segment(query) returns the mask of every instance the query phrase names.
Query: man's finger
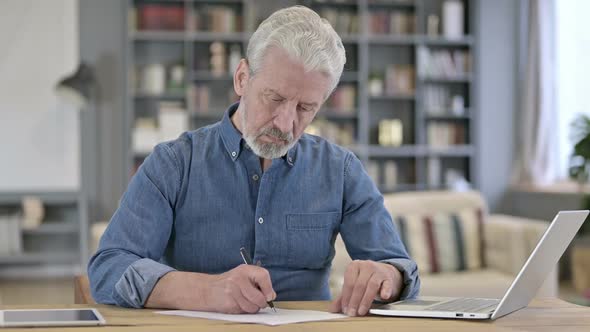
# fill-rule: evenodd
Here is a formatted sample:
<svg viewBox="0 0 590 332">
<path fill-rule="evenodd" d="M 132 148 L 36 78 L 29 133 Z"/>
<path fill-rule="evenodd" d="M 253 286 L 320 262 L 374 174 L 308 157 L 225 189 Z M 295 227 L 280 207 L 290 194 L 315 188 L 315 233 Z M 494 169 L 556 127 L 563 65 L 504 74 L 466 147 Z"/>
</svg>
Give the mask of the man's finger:
<svg viewBox="0 0 590 332">
<path fill-rule="evenodd" d="M 342 289 L 341 301 L 342 309 L 342 313 L 346 314 L 348 309 L 348 304 L 359 272 L 358 265 L 354 263 L 350 263 L 346 270 L 344 277 L 344 281 Z"/>
<path fill-rule="evenodd" d="M 363 298 L 368 283 L 372 276 L 374 272 L 366 268 L 361 269 L 358 277 L 353 288 L 353 290 L 347 307 L 349 308 L 345 314 L 351 316 L 355 316 L 358 314 L 358 310 L 361 303 L 361 299 Z"/>
<path fill-rule="evenodd" d="M 378 274 L 373 274 L 368 282 L 366 287 L 365 292 L 360 302 L 357 313 L 362 316 L 366 315 L 371 306 L 374 299 L 379 292 L 381 286 L 384 281 Z"/>
<path fill-rule="evenodd" d="M 265 308 L 267 305 L 267 301 L 265 295 L 259 290 L 255 284 L 251 283 L 249 279 L 245 279 L 244 284 L 240 285 L 240 289 L 243 296 L 250 302 L 254 304 L 260 308 Z"/>
<path fill-rule="evenodd" d="M 255 304 L 246 299 L 243 295 L 240 289 L 239 290 L 240 287 L 236 285 L 236 289 L 232 294 L 232 295 L 234 299 L 237 303 L 242 311 L 242 312 L 249 313 L 254 313 L 258 312 L 260 308 Z"/>
<path fill-rule="evenodd" d="M 250 276 L 250 280 L 252 280 L 257 287 L 261 290 L 264 296 L 266 301 L 271 301 L 275 299 L 276 295 L 273 289 L 269 271 L 261 267 L 257 267 Z"/>
<path fill-rule="evenodd" d="M 333 313 L 338 313 L 342 312 L 342 297 L 343 296 L 339 295 L 336 300 L 335 300 L 330 304 L 329 311 Z"/>
<path fill-rule="evenodd" d="M 391 279 L 387 279 L 385 280 L 384 280 L 381 286 L 380 295 L 381 299 L 384 300 L 388 300 L 392 297 L 393 289 L 393 280 Z"/>
</svg>

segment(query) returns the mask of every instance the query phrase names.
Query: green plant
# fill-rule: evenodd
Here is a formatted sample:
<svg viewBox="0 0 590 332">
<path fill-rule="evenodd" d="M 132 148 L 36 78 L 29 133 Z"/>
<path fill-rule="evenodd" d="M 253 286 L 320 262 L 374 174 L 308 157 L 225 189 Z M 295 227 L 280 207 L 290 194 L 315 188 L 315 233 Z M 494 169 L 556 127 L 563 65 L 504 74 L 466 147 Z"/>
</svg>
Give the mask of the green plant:
<svg viewBox="0 0 590 332">
<path fill-rule="evenodd" d="M 575 142 L 574 150 L 570 159 L 570 165 L 569 174 L 571 178 L 575 180 L 581 185 L 587 184 L 590 179 L 590 117 L 584 115 L 580 115 L 572 122 L 572 137 Z M 590 209 L 590 194 L 585 194 L 581 201 L 582 209 Z M 580 232 L 586 234 L 590 232 L 590 226 L 587 221 L 583 226 Z"/>
</svg>

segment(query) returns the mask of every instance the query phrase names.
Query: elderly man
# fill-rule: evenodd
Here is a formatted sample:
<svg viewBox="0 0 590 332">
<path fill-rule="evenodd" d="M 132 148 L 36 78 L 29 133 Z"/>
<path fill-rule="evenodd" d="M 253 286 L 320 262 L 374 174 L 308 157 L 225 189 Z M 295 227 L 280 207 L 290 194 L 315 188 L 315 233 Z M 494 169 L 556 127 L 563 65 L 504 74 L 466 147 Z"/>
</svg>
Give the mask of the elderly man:
<svg viewBox="0 0 590 332">
<path fill-rule="evenodd" d="M 221 122 L 183 134 L 178 139 L 158 145 L 133 178 L 88 267 L 93 297 L 99 302 L 129 307 L 172 308 L 233 313 L 253 313 L 267 306 L 267 300 L 325 300 L 330 298 L 328 280 L 336 235 L 341 234 L 353 262 L 348 266 L 341 295 L 332 304 L 332 310 L 353 316 L 366 314 L 374 298 L 389 301 L 416 296 L 419 289 L 417 267 L 408 255 L 383 204 L 383 198 L 355 155 L 347 150 L 304 132 L 339 81 L 345 61 L 345 52 L 340 38 L 330 25 L 310 9 L 298 6 L 279 10 L 263 22 L 250 39 L 246 55 L 234 73 L 233 85 L 241 101 L 229 107 Z M 244 265 L 240 254 L 240 247 L 245 248 L 258 264 Z"/>
</svg>

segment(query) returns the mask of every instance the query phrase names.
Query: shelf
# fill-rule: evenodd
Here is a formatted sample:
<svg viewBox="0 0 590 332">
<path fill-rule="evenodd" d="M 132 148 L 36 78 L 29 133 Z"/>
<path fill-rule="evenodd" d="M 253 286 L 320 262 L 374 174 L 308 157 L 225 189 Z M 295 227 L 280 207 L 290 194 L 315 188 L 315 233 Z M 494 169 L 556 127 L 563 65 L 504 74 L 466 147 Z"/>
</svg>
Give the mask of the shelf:
<svg viewBox="0 0 590 332">
<path fill-rule="evenodd" d="M 425 120 L 428 121 L 467 121 L 471 119 L 471 116 L 467 115 L 451 115 L 453 114 L 431 115 L 427 114 L 426 116 L 425 114 Z M 469 110 L 465 108 L 465 113 L 469 115 Z"/>
<path fill-rule="evenodd" d="M 246 41 L 250 38 L 251 34 L 249 33 L 237 32 L 229 33 L 207 32 L 192 32 L 188 34 L 188 39 L 192 41 L 199 42 L 212 42 L 216 41 L 241 43 Z"/>
<path fill-rule="evenodd" d="M 133 31 L 129 33 L 129 38 L 136 41 L 163 41 L 182 42 L 186 40 L 188 35 L 183 31 Z"/>
<path fill-rule="evenodd" d="M 464 74 L 466 75 L 462 75 L 454 77 L 424 77 L 420 78 L 421 81 L 427 83 L 470 83 L 472 80 L 472 75 L 470 74 Z"/>
<path fill-rule="evenodd" d="M 231 73 L 225 73 L 220 75 L 218 74 L 213 74 L 212 72 L 208 71 L 194 71 L 191 78 L 192 81 L 232 81 L 233 79 L 233 74 Z"/>
<path fill-rule="evenodd" d="M 21 204 L 22 198 L 26 196 L 32 196 L 40 198 L 44 204 L 54 205 L 73 204 L 78 204 L 79 196 L 79 191 L 66 191 L 44 192 L 32 192 L 8 192 L 0 193 L 0 204 L 9 204 L 13 205 L 17 204 Z"/>
<path fill-rule="evenodd" d="M 448 157 L 469 157 L 474 153 L 474 149 L 472 145 L 458 145 L 435 147 L 424 145 L 403 145 L 399 147 L 390 147 L 375 145 L 370 145 L 368 151 L 370 157 L 385 158 L 397 157 L 408 158 L 433 156 Z"/>
<path fill-rule="evenodd" d="M 386 45 L 397 45 L 412 46 L 417 43 L 417 37 L 414 35 L 400 35 L 372 34 L 367 37 L 369 43 L 373 44 Z"/>
<path fill-rule="evenodd" d="M 323 109 L 316 115 L 316 119 L 336 120 L 349 121 L 353 121 L 358 119 L 358 115 L 356 111 L 350 112 L 345 112 L 337 110 L 326 109 Z"/>
<path fill-rule="evenodd" d="M 25 235 L 43 235 L 66 234 L 76 234 L 79 229 L 78 223 L 74 222 L 52 222 L 44 221 L 38 228 L 34 229 L 23 229 L 22 232 Z"/>
<path fill-rule="evenodd" d="M 50 253 L 40 252 L 38 253 L 24 253 L 15 255 L 7 256 L 0 256 L 0 264 L 20 264 L 24 265 L 29 264 L 40 264 L 63 263 L 78 263 L 79 257 L 78 253 L 72 252 L 56 252 Z"/>
<path fill-rule="evenodd" d="M 414 101 L 416 97 L 414 96 L 416 95 L 384 95 L 380 96 L 369 96 L 370 100 L 379 101 Z"/>
<path fill-rule="evenodd" d="M 444 46 L 448 47 L 457 46 L 463 47 L 472 46 L 474 42 L 474 38 L 471 36 L 466 36 L 460 39 L 449 39 L 442 37 L 418 36 L 418 43 L 424 44 L 428 46 Z"/>
<path fill-rule="evenodd" d="M 376 145 L 370 145 L 368 151 L 370 157 L 380 157 L 384 158 L 395 157 L 414 157 L 426 155 L 423 147 L 415 145 L 404 145 L 397 147 L 391 147 Z"/>
<path fill-rule="evenodd" d="M 416 5 L 415 1 L 408 1 L 398 0 L 396 1 L 368 1 L 367 5 L 368 5 L 369 9 L 376 8 L 387 8 L 408 9 L 412 9 L 416 7 Z"/>
<path fill-rule="evenodd" d="M 474 153 L 474 149 L 472 145 L 450 145 L 452 146 L 432 147 L 428 147 L 426 154 L 430 156 L 451 157 L 471 157 Z"/>
<path fill-rule="evenodd" d="M 183 92 L 182 94 L 178 93 L 167 93 L 159 95 L 158 95 L 139 92 L 135 93 L 133 97 L 136 99 L 144 99 L 165 100 L 183 100 L 185 99 L 185 95 Z"/>
</svg>

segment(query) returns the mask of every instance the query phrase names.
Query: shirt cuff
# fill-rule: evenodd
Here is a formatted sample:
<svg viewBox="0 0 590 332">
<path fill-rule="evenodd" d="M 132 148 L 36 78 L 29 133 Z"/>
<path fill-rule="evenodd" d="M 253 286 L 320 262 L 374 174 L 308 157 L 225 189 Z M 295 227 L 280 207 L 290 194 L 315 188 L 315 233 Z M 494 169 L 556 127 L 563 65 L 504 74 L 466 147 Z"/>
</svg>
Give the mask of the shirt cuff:
<svg viewBox="0 0 590 332">
<path fill-rule="evenodd" d="M 115 289 L 113 294 L 113 298 L 119 306 L 134 308 L 143 308 L 148 298 L 159 279 L 169 272 L 175 271 L 175 269 L 147 258 L 143 258 L 132 263 L 125 271 L 119 280 L 115 285 Z"/>
<path fill-rule="evenodd" d="M 400 295 L 399 300 L 412 299 L 417 297 L 420 289 L 420 281 L 419 277 L 416 263 L 411 260 L 407 259 L 390 259 L 379 261 L 382 263 L 390 264 L 396 268 L 402 273 L 403 277 L 403 281 L 402 290 Z"/>
</svg>

